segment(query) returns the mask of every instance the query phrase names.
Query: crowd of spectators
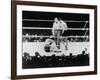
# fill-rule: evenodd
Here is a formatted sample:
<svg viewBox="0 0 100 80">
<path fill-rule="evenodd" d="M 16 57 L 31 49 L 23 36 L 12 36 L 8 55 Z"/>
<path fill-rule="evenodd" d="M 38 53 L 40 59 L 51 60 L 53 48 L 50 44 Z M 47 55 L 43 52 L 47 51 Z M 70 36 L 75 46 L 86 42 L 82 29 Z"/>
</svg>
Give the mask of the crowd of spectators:
<svg viewBox="0 0 100 80">
<path fill-rule="evenodd" d="M 67 56 L 63 54 L 61 56 L 57 56 L 54 54 L 51 55 L 53 56 L 44 56 L 46 55 L 42 56 L 38 53 L 40 52 L 35 52 L 35 56 L 30 56 L 29 53 L 25 52 L 22 58 L 22 65 L 23 69 L 36 68 L 41 68 L 56 67 L 61 67 L 76 66 L 84 66 L 89 65 L 89 54 L 86 53 L 84 49 L 81 54 L 77 55 L 72 55 L 74 54 L 70 53 L 69 56 Z"/>
</svg>

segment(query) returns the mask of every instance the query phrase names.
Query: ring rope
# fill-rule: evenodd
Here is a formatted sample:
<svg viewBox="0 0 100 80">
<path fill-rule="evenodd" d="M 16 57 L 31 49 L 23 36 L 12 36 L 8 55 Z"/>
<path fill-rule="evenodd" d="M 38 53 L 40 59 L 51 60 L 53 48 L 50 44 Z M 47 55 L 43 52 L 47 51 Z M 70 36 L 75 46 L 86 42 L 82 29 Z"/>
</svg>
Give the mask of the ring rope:
<svg viewBox="0 0 100 80">
<path fill-rule="evenodd" d="M 39 21 L 50 22 L 54 22 L 54 20 L 46 20 L 34 19 L 22 19 L 22 21 Z M 69 20 L 62 20 L 65 22 L 90 22 L 88 21 L 81 21 Z"/>
<path fill-rule="evenodd" d="M 75 38 L 73 37 L 78 38 L 88 38 L 90 36 L 60 36 L 60 38 Z M 44 36 L 32 35 L 23 35 L 24 38 L 31 37 L 35 38 L 34 37 L 36 38 L 37 37 L 51 37 L 49 36 Z M 53 37 L 55 36 L 50 36 Z"/>
<path fill-rule="evenodd" d="M 86 22 L 84 26 L 85 29 L 86 27 L 88 22 Z M 84 34 L 85 37 L 87 33 L 87 29 Z M 86 38 L 85 40 L 87 40 Z"/>
<path fill-rule="evenodd" d="M 22 27 L 22 29 L 43 29 L 48 30 L 52 30 L 52 28 L 47 28 L 35 27 Z M 89 30 L 89 28 L 66 28 L 68 29 L 64 29 L 67 30 Z"/>
</svg>

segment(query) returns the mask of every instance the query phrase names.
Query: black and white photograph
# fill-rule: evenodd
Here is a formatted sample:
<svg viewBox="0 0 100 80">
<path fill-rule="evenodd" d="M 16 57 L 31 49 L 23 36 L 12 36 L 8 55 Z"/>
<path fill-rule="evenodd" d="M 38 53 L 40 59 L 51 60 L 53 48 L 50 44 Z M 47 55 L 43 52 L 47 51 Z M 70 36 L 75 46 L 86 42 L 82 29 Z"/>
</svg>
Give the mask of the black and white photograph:
<svg viewBox="0 0 100 80">
<path fill-rule="evenodd" d="M 21 1 L 23 2 L 13 2 L 12 13 L 12 64 L 12 77 L 19 79 L 26 78 L 34 78 L 49 77 L 70 76 L 79 75 L 83 75 L 96 74 L 97 68 L 96 69 L 97 61 L 96 63 L 97 53 L 97 33 L 97 18 L 96 13 L 97 15 L 97 10 L 96 6 L 84 5 L 64 4 L 52 3 L 26 2 L 28 3 Z"/>
<path fill-rule="evenodd" d="M 49 68 L 56 67 L 62 67 L 79 66 L 88 66 L 89 64 L 89 58 L 90 50 L 89 52 L 90 46 L 90 40 L 89 18 L 89 14 L 71 13 L 66 13 L 52 12 L 26 11 L 22 11 L 22 41 L 23 45 L 22 46 L 23 50 L 22 63 L 22 67 L 23 69 L 38 68 L 46 68 L 51 67 Z"/>
</svg>

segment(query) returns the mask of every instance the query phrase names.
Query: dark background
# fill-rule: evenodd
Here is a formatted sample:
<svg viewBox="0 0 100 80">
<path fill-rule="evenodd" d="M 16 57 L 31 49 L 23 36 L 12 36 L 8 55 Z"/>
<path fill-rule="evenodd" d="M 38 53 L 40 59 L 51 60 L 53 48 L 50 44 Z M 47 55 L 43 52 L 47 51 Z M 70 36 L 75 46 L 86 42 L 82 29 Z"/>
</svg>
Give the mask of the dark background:
<svg viewBox="0 0 100 80">
<path fill-rule="evenodd" d="M 75 13 L 65 13 L 51 12 L 43 12 L 29 11 L 22 11 L 22 19 L 34 19 L 45 20 L 54 20 L 55 17 L 60 18 L 63 20 L 70 20 L 74 21 L 72 20 L 77 21 L 89 21 L 89 14 L 81 14 L 77 13 L 79 14 Z M 43 28 L 41 27 L 46 28 L 52 28 L 53 22 L 53 21 L 48 22 L 50 21 L 25 21 L 23 20 L 22 25 L 24 27 L 39 27 Z M 31 35 L 36 35 L 34 34 L 41 35 L 52 35 L 52 34 L 51 30 L 45 30 L 41 29 L 43 30 L 35 29 L 23 29 L 23 35 L 25 35 L 27 33 Z M 79 35 L 80 35 L 80 36 L 85 34 L 86 30 L 68 30 L 66 31 L 65 31 L 63 35 L 66 36 L 75 35 L 73 36 Z M 66 22 L 68 26 L 68 28 L 83 28 L 85 24 L 85 22 Z M 89 22 L 86 27 L 87 28 L 89 28 Z M 89 30 L 88 30 L 86 35 L 89 35 Z"/>
</svg>

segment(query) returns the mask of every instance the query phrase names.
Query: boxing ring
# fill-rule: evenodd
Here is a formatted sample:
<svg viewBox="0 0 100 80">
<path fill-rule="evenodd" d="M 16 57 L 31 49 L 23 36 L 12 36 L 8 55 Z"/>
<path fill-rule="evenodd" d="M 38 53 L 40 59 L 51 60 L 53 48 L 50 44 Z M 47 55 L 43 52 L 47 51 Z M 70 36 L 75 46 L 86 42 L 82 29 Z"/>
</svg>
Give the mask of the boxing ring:
<svg viewBox="0 0 100 80">
<path fill-rule="evenodd" d="M 78 22 L 76 23 L 80 22 L 84 23 L 84 24 L 83 28 L 68 28 L 65 30 L 80 30 L 84 31 L 85 29 L 85 32 L 83 36 L 79 36 L 78 33 L 76 36 L 72 35 L 66 36 L 59 36 L 62 38 L 67 38 L 65 39 L 72 38 L 76 38 L 74 39 L 83 38 L 84 39 L 85 37 L 85 41 L 80 42 L 72 41 L 67 42 L 68 51 L 67 49 L 66 51 L 64 45 L 61 41 L 60 45 L 61 47 L 61 52 L 57 53 L 58 52 L 47 52 L 44 50 L 45 42 L 38 42 L 40 41 L 32 42 L 26 42 L 28 41 L 24 42 L 23 43 L 23 47 L 22 45 L 23 51 L 24 54 L 26 52 L 30 54 L 30 56 L 35 56 L 35 52 L 40 52 L 38 53 L 42 56 L 46 55 L 44 56 L 50 56 L 54 54 L 60 56 L 58 55 L 62 56 L 60 55 L 66 55 L 66 56 L 70 55 L 71 52 L 74 56 L 75 55 L 82 54 L 82 51 L 86 48 L 87 49 L 86 53 L 89 54 L 90 50 L 89 47 L 90 49 L 90 45 L 89 41 L 86 40 L 89 38 L 89 35 L 86 35 L 89 30 L 89 28 L 86 28 L 88 22 L 89 24 L 89 21 L 76 21 L 66 20 L 62 20 L 66 22 L 72 22 L 70 23 L 74 22 Z M 23 25 L 22 29 L 32 29 L 47 30 L 52 30 L 52 28 L 46 28 L 42 27 L 44 28 L 40 27 L 24 27 Z M 23 19 L 23 21 L 44 21 L 45 23 L 45 21 L 49 22 L 53 22 L 55 20 L 44 20 L 30 19 Z M 44 37 L 48 38 L 49 37 L 53 35 L 47 36 L 39 36 L 41 35 L 33 36 L 28 36 L 30 35 L 27 36 L 23 35 L 24 39 L 26 37 L 30 38 L 34 37 L 32 38 L 37 37 Z"/>
</svg>

